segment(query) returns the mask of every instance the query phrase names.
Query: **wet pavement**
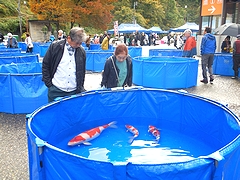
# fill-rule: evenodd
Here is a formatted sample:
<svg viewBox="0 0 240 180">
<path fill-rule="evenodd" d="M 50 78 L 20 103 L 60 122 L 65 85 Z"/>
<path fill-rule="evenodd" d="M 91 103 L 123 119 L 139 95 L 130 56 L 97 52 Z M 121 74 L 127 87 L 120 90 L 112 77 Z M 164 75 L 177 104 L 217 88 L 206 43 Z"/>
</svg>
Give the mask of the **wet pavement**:
<svg viewBox="0 0 240 180">
<path fill-rule="evenodd" d="M 0 152 L 1 156 L 0 161 L 0 180 L 25 180 L 29 179 L 28 170 L 28 151 L 26 133 L 26 122 L 25 118 L 26 114 L 10 114 L 0 113 Z M 208 98 L 222 103 L 223 104 L 228 104 L 229 109 L 235 113 L 240 118 L 240 80 L 234 80 L 230 77 L 224 76 L 215 76 L 214 84 L 203 84 L 199 82 L 201 78 L 201 69 L 199 64 L 198 78 L 198 82 L 197 86 L 191 88 L 185 89 L 190 93 Z M 89 72 L 86 74 L 85 85 L 85 89 L 90 90 L 96 89 L 100 87 L 101 77 L 101 73 L 93 73 Z"/>
</svg>

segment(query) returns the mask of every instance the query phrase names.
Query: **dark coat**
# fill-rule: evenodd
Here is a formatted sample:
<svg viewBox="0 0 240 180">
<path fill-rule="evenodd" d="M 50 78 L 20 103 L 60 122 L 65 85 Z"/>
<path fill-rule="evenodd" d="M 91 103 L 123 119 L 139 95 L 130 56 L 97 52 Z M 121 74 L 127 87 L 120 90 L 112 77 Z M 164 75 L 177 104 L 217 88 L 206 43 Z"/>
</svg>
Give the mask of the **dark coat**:
<svg viewBox="0 0 240 180">
<path fill-rule="evenodd" d="M 101 86 L 105 86 L 106 88 L 110 88 L 117 87 L 118 81 L 118 80 L 111 58 L 112 57 L 114 63 L 119 77 L 119 70 L 117 66 L 116 65 L 116 56 L 114 55 L 112 56 L 106 60 L 105 67 L 104 65 L 104 70 L 102 78 Z M 126 60 L 127 62 L 127 75 L 125 80 L 122 86 L 124 87 L 125 85 L 132 86 L 132 59 L 129 55 Z"/>
<path fill-rule="evenodd" d="M 66 40 L 59 40 L 61 41 L 54 42 L 51 44 L 46 53 L 43 59 L 42 66 L 42 79 L 47 87 L 51 87 L 52 85 L 52 80 L 59 64 L 62 58 L 64 52 L 64 48 L 66 43 Z M 76 74 L 76 76 L 77 86 L 76 93 L 79 93 L 85 91 L 84 89 L 84 85 L 86 66 L 86 55 L 85 50 L 81 47 L 80 47 L 75 50 Z"/>
</svg>

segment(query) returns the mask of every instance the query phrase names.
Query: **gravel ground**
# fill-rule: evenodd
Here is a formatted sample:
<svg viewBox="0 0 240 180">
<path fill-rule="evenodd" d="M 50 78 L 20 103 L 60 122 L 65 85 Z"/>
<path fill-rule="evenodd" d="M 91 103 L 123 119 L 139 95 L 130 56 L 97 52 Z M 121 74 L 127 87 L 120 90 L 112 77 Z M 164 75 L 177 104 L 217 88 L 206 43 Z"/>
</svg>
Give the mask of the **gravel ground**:
<svg viewBox="0 0 240 180">
<path fill-rule="evenodd" d="M 25 180 L 29 179 L 28 170 L 28 152 L 26 134 L 26 122 L 25 118 L 26 114 L 10 114 L 0 113 L 0 155 L 1 153 L 0 164 L 1 169 L 0 172 L 0 180 Z M 185 89 L 190 93 L 198 95 L 215 100 L 224 104 L 228 104 L 228 107 L 240 118 L 240 80 L 232 80 L 230 77 L 216 76 L 216 78 L 213 85 L 209 84 L 202 84 L 198 83 L 196 87 Z M 86 74 L 85 87 L 88 90 L 90 90 L 98 88 L 101 80 L 101 75 L 98 73 L 93 73 L 89 72 Z M 199 81 L 201 77 L 201 70 L 199 70 Z"/>
</svg>

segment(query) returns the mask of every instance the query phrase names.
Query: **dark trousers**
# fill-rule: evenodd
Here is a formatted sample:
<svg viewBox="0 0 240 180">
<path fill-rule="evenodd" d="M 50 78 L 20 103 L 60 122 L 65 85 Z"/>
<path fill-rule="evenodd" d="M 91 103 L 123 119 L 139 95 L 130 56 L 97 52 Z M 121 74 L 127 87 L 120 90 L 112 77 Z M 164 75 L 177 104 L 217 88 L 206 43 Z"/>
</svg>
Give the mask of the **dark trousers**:
<svg viewBox="0 0 240 180">
<path fill-rule="evenodd" d="M 76 91 L 66 92 L 61 90 L 56 87 L 57 86 L 52 85 L 52 86 L 48 88 L 48 102 L 51 102 L 55 100 L 56 98 L 61 97 L 70 96 L 76 94 Z"/>
<path fill-rule="evenodd" d="M 210 78 L 210 80 L 213 80 L 213 71 L 212 67 L 214 59 L 214 54 L 206 54 L 202 55 L 202 73 L 204 81 L 208 82 L 207 72 L 209 72 Z"/>
<path fill-rule="evenodd" d="M 240 55 L 233 55 L 233 64 L 234 76 L 237 77 L 239 73 L 239 70 L 238 70 L 240 66 Z"/>
<path fill-rule="evenodd" d="M 32 53 L 33 52 L 33 48 L 31 48 L 27 47 L 26 53 Z"/>
</svg>

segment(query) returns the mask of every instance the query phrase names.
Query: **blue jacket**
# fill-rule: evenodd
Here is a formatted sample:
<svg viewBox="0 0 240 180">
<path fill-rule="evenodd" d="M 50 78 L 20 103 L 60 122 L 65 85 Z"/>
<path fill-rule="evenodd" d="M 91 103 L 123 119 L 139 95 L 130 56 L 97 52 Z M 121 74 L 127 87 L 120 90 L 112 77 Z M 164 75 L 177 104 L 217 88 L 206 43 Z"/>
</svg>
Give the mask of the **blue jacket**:
<svg viewBox="0 0 240 180">
<path fill-rule="evenodd" d="M 14 37 L 12 37 L 12 44 L 10 44 L 10 38 L 8 38 L 7 44 L 7 48 L 18 48 L 18 44 L 16 38 Z"/>
<path fill-rule="evenodd" d="M 214 54 L 216 49 L 216 40 L 215 36 L 209 33 L 208 33 L 204 35 L 202 39 L 201 46 L 201 55 L 206 54 Z"/>
</svg>

